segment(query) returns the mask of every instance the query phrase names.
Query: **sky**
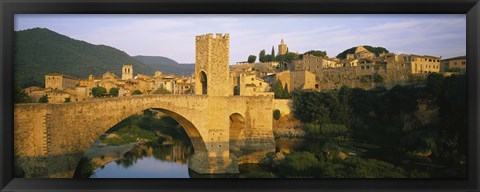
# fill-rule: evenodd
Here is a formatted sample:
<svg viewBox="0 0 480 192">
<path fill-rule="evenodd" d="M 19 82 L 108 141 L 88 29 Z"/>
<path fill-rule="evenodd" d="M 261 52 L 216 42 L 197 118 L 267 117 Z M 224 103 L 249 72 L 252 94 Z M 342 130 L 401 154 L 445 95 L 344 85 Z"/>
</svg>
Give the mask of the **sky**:
<svg viewBox="0 0 480 192">
<path fill-rule="evenodd" d="M 100 15 L 70 14 L 66 15 L 58 14 L 16 14 L 15 19 L 15 31 L 23 30 L 37 27 L 46 28 L 75 39 L 84 41 L 94 44 L 101 44 L 111 46 L 121 50 L 132 56 L 140 55 L 168 57 L 180 63 L 195 63 L 195 36 L 210 33 L 230 33 L 230 64 L 247 60 L 249 55 L 258 55 L 263 48 L 269 55 L 273 45 L 277 54 L 278 45 L 282 37 L 291 52 L 303 53 L 310 50 L 321 50 L 326 51 L 329 57 L 334 57 L 345 49 L 360 45 L 380 46 L 387 48 L 390 52 L 412 54 L 439 56 L 446 58 L 466 55 L 466 14 L 408 15 L 327 15 L 317 14 L 303 15 L 198 15 L 167 15 L 163 14 L 153 15 Z"/>
</svg>

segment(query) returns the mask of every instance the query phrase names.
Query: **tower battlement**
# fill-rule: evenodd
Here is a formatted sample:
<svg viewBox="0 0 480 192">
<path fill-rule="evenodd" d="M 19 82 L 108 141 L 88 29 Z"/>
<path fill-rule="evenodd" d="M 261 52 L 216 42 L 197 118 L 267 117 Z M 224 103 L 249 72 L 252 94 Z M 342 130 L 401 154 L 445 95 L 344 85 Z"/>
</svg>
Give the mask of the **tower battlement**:
<svg viewBox="0 0 480 192">
<path fill-rule="evenodd" d="M 208 33 L 210 34 L 206 34 L 197 36 L 196 37 L 197 42 L 198 40 L 213 39 L 222 39 L 229 40 L 229 33 L 225 33 L 223 36 L 222 33 L 216 33 L 215 35 L 212 33 Z"/>
</svg>

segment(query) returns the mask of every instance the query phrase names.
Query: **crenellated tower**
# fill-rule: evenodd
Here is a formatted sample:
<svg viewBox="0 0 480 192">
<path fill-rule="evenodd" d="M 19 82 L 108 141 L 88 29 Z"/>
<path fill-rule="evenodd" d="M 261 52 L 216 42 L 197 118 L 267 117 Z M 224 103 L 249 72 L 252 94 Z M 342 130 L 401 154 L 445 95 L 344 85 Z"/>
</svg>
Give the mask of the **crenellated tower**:
<svg viewBox="0 0 480 192">
<path fill-rule="evenodd" d="M 208 34 L 196 36 L 195 74 L 196 78 L 195 83 L 195 94 L 199 95 L 220 96 L 229 96 L 230 87 L 229 80 L 229 34 L 227 33 L 224 35 L 218 33 L 214 36 L 213 34 Z"/>
</svg>

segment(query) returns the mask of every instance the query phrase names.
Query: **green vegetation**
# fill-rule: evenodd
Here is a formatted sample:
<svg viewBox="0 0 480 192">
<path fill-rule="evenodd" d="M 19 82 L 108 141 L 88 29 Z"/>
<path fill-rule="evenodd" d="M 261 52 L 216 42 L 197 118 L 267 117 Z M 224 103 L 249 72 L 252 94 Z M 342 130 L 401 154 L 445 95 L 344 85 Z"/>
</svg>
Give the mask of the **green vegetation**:
<svg viewBox="0 0 480 192">
<path fill-rule="evenodd" d="M 106 94 L 107 90 L 106 92 L 106 88 L 98 86 L 93 88 L 92 89 L 92 95 L 95 97 L 100 97 L 104 94 Z"/>
<path fill-rule="evenodd" d="M 274 61 L 275 59 L 275 53 L 274 46 L 272 46 L 271 55 L 271 56 L 273 59 Z"/>
<path fill-rule="evenodd" d="M 49 99 L 48 101 L 48 97 L 46 94 L 44 95 L 41 97 L 40 97 L 38 102 L 41 103 L 48 103 Z"/>
<path fill-rule="evenodd" d="M 258 56 L 260 62 L 266 62 L 265 59 L 265 54 L 266 56 L 265 50 L 261 50 L 259 54 L 259 58 Z"/>
<path fill-rule="evenodd" d="M 300 57 L 303 58 L 303 55 L 311 55 L 319 57 L 327 57 L 327 55 L 326 51 L 316 50 L 312 50 L 308 51 L 302 54 Z"/>
<path fill-rule="evenodd" d="M 119 136 L 118 137 L 106 138 L 102 140 L 102 142 L 111 145 L 122 145 L 138 141 L 140 139 L 144 139 L 152 141 L 158 139 L 158 137 L 153 132 L 141 129 L 139 127 L 135 126 L 128 126 L 130 127 L 125 127 L 116 131 L 115 134 Z"/>
<path fill-rule="evenodd" d="M 373 159 L 364 159 L 356 157 L 349 157 L 343 160 L 338 158 L 328 159 L 322 154 L 316 154 L 304 151 L 299 152 L 294 152 L 287 154 L 279 166 L 278 171 L 282 177 L 306 177 L 329 178 L 406 178 L 408 173 L 403 169 L 395 166 L 391 164 Z"/>
<path fill-rule="evenodd" d="M 288 86 L 286 83 L 284 88 L 280 80 L 277 80 L 274 85 L 273 88 L 274 95 L 275 99 L 286 99 L 290 98 L 290 96 L 288 92 Z"/>
<path fill-rule="evenodd" d="M 132 93 L 132 95 L 139 95 L 143 93 L 139 90 L 134 90 Z"/>
<path fill-rule="evenodd" d="M 136 73 L 149 74 L 153 71 L 150 67 L 131 57 L 123 51 L 104 45 L 94 45 L 86 42 L 73 39 L 44 28 L 34 28 L 15 32 L 15 34 L 14 77 L 19 86 L 23 88 L 31 86 L 44 86 L 44 75 L 50 73 L 61 73 L 80 78 L 86 78 L 90 73 L 98 77 L 107 71 L 111 71 L 121 75 L 121 68 L 122 64 L 133 64 Z"/>
<path fill-rule="evenodd" d="M 114 96 L 117 97 L 118 97 L 119 93 L 119 88 L 113 87 L 109 90 L 109 94 Z"/>
<path fill-rule="evenodd" d="M 255 62 L 257 58 L 255 55 L 249 55 L 248 58 L 248 63 L 255 63 Z"/>
<path fill-rule="evenodd" d="M 277 109 L 273 111 L 273 117 L 275 120 L 279 120 L 281 115 L 280 110 Z"/>
<path fill-rule="evenodd" d="M 325 149 L 318 149 L 314 147 L 309 150 L 317 157 L 317 162 L 309 156 L 302 159 L 309 159 L 312 170 L 316 163 L 323 164 L 318 168 L 323 175 L 313 175 L 309 172 L 299 175 L 302 170 L 288 162 L 283 165 L 285 170 L 289 172 L 286 176 L 327 177 L 331 176 L 348 177 L 427 177 L 445 174 L 438 170 L 434 170 L 427 173 L 417 171 L 407 172 L 390 164 L 402 160 L 440 165 L 444 167 L 443 171 L 450 171 L 450 177 L 465 177 L 466 142 L 467 138 L 466 111 L 466 79 L 464 74 L 445 77 L 439 74 L 432 73 L 428 75 L 425 86 L 404 86 L 398 85 L 388 90 L 382 87 L 369 90 L 343 87 L 339 90 L 332 90 L 324 92 L 302 91 L 293 91 L 292 96 L 295 117 L 304 122 L 304 128 L 308 137 L 325 140 L 340 151 L 352 147 L 349 143 L 353 141 L 367 145 L 381 146 L 375 153 L 379 160 L 365 159 L 360 156 L 354 157 L 350 156 L 342 161 L 324 161 L 322 156 L 326 153 Z M 290 160 L 299 159 L 296 155 Z M 341 142 L 345 146 L 339 147 Z M 347 171 L 351 169 L 355 171 Z"/>
<path fill-rule="evenodd" d="M 161 86 L 157 89 L 154 91 L 153 90 L 153 94 L 171 94 L 171 92 L 164 88 L 163 85 Z"/>
<path fill-rule="evenodd" d="M 33 102 L 33 99 L 26 94 L 24 90 L 20 88 L 16 82 L 14 85 L 14 103 L 29 103 Z"/>
<path fill-rule="evenodd" d="M 379 56 L 379 54 L 385 52 L 385 53 L 389 53 L 390 52 L 386 49 L 382 47 L 374 47 L 370 46 L 366 45 L 368 46 L 362 46 L 365 48 L 369 51 L 373 53 L 377 56 Z M 340 53 L 336 56 L 337 58 L 346 59 L 347 54 L 351 54 L 355 53 L 356 47 L 352 47 Z"/>
</svg>

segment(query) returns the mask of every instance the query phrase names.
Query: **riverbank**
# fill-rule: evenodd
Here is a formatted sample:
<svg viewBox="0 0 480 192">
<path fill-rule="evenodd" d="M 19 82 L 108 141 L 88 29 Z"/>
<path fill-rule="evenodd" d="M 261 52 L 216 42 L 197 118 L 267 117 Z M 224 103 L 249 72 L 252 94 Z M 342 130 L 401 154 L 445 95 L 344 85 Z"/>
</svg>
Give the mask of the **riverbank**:
<svg viewBox="0 0 480 192">
<path fill-rule="evenodd" d="M 277 120 L 273 120 L 273 129 L 274 137 L 283 137 L 298 138 L 302 138 L 305 136 L 305 132 L 302 128 L 302 124 L 298 119 L 294 118 L 292 114 L 288 114 L 281 117 Z"/>
</svg>

